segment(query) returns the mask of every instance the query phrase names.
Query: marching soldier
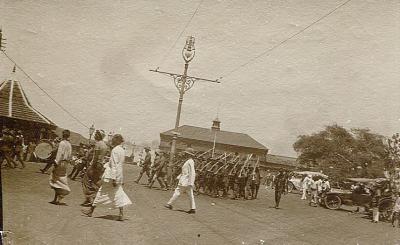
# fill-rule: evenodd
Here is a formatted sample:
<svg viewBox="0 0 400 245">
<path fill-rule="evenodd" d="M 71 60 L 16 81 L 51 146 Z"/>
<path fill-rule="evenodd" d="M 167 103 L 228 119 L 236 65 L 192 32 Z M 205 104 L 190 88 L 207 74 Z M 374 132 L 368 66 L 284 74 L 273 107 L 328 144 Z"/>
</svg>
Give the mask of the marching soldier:
<svg viewBox="0 0 400 245">
<path fill-rule="evenodd" d="M 287 175 L 283 169 L 282 168 L 279 172 L 279 173 L 275 178 L 274 184 L 275 194 L 275 209 L 279 209 L 279 206 L 281 198 L 282 193 L 286 194 L 288 190 L 288 182 Z"/>
<path fill-rule="evenodd" d="M 140 183 L 139 182 L 142 177 L 145 172 L 148 178 L 148 182 L 150 182 L 151 181 L 150 174 L 151 158 L 150 149 L 149 147 L 145 147 L 145 158 L 143 163 L 142 168 L 138 177 L 134 182 L 136 183 Z"/>
<path fill-rule="evenodd" d="M 258 167 L 256 167 L 256 168 L 252 170 L 250 181 L 251 199 L 257 199 L 259 187 L 260 187 L 260 172 Z"/>
<path fill-rule="evenodd" d="M 166 173 L 166 169 L 167 161 L 165 157 L 163 152 L 159 151 L 156 151 L 158 158 L 156 159 L 155 160 L 153 168 L 154 168 L 154 174 L 149 185 L 149 188 L 151 188 L 154 183 L 156 179 L 160 185 L 160 186 L 165 192 L 167 189 L 167 185 L 164 180 Z"/>
</svg>

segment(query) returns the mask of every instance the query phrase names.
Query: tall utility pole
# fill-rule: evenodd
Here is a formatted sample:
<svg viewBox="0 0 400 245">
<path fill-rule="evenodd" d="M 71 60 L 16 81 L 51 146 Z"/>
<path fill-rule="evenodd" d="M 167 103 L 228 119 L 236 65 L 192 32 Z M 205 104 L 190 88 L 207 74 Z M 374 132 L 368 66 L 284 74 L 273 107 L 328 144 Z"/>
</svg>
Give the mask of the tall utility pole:
<svg viewBox="0 0 400 245">
<path fill-rule="evenodd" d="M 183 74 L 178 74 L 167 72 L 159 71 L 158 68 L 155 70 L 150 70 L 151 72 L 155 72 L 171 76 L 174 80 L 175 85 L 179 92 L 179 98 L 177 111 L 175 125 L 175 130 L 174 135 L 172 140 L 171 151 L 169 162 L 170 167 L 173 161 L 176 149 L 176 142 L 179 134 L 178 134 L 177 130 L 179 126 L 182 107 L 183 99 L 185 92 L 192 88 L 196 81 L 204 81 L 216 83 L 221 83 L 217 80 L 211 80 L 197 77 L 189 76 L 187 75 L 187 71 L 190 63 L 193 59 L 195 55 L 195 45 L 194 47 L 195 39 L 193 36 L 189 36 L 186 41 L 186 43 L 182 51 L 182 56 L 185 62 Z"/>
</svg>

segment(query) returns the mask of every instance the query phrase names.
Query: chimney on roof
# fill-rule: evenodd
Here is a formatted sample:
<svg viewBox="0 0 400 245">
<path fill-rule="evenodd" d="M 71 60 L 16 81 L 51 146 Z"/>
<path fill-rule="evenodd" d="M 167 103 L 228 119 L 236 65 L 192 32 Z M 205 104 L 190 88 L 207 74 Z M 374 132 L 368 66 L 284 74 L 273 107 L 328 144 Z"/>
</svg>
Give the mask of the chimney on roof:
<svg viewBox="0 0 400 245">
<path fill-rule="evenodd" d="M 213 120 L 213 123 L 211 129 L 214 130 L 220 131 L 220 126 L 221 122 L 219 121 L 218 116 L 217 118 Z"/>
</svg>

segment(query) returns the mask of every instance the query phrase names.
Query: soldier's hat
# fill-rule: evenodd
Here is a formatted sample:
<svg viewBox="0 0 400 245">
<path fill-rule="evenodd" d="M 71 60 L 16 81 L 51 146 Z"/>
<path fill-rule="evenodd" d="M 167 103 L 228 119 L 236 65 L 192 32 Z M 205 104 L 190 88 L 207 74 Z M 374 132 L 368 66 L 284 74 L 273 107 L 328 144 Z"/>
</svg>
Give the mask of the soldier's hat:
<svg viewBox="0 0 400 245">
<path fill-rule="evenodd" d="M 146 146 L 144 149 L 147 151 L 150 151 L 150 147 Z"/>
</svg>

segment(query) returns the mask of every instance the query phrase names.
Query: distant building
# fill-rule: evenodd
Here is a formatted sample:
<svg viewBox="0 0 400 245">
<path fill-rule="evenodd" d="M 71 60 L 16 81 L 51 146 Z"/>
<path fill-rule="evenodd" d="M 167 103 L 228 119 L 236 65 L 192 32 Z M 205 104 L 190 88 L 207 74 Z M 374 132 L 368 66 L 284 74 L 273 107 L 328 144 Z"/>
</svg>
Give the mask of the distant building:
<svg viewBox="0 0 400 245">
<path fill-rule="evenodd" d="M 300 167 L 297 161 L 297 158 L 284 156 L 268 154 L 265 161 L 261 161 L 260 166 L 265 169 L 270 169 L 277 170 L 281 168 L 292 170 L 296 169 Z"/>
<path fill-rule="evenodd" d="M 177 129 L 172 129 L 162 133 L 160 133 L 160 149 L 170 151 L 172 140 L 175 132 L 179 134 L 177 141 L 177 151 L 183 150 L 190 145 L 195 151 L 206 151 L 212 149 L 215 141 L 215 153 L 228 152 L 234 153 L 237 152 L 242 155 L 253 154 L 260 157 L 260 160 L 265 159 L 268 152 L 268 149 L 263 145 L 245 133 L 241 133 L 225 131 L 220 130 L 220 126 L 221 122 L 217 119 L 215 119 L 211 128 L 205 128 L 186 125 L 181 126 Z"/>
</svg>

